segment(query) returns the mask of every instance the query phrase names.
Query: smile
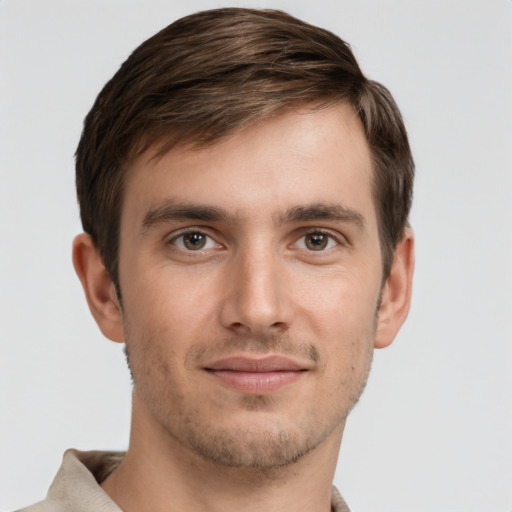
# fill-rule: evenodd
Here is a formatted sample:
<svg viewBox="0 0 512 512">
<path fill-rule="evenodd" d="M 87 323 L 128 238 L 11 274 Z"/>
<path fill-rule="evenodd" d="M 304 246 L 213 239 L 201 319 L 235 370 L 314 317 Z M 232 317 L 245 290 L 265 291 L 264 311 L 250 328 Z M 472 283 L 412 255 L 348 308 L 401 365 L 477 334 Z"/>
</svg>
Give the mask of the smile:
<svg viewBox="0 0 512 512">
<path fill-rule="evenodd" d="M 221 359 L 210 364 L 205 368 L 211 375 L 218 379 L 222 384 L 247 394 L 264 394 L 278 390 L 297 381 L 307 372 L 307 368 L 292 360 L 279 356 L 272 356 L 262 359 L 258 359 L 243 357 L 233 357 Z"/>
</svg>

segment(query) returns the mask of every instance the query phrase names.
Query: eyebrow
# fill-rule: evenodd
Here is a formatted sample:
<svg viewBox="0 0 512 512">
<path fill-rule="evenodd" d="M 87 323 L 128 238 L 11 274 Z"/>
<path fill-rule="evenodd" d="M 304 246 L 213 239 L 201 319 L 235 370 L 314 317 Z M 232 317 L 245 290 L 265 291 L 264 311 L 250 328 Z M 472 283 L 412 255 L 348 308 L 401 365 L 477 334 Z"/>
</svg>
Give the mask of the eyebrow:
<svg viewBox="0 0 512 512">
<path fill-rule="evenodd" d="M 150 209 L 146 214 L 142 222 L 142 227 L 145 232 L 159 225 L 179 220 L 194 220 L 206 222 L 212 222 L 235 223 L 239 217 L 220 207 L 188 203 L 169 203 Z M 321 203 L 313 203 L 315 204 L 293 207 L 281 213 L 274 215 L 274 221 L 278 224 L 304 222 L 319 220 L 353 223 L 361 229 L 365 227 L 364 215 L 351 208 L 339 204 Z"/>
<path fill-rule="evenodd" d="M 233 221 L 233 216 L 224 209 L 216 207 L 204 205 L 173 203 L 168 203 L 162 206 L 150 209 L 146 214 L 142 222 L 143 231 L 146 231 L 158 225 L 178 220 L 195 220 L 209 222 L 226 222 Z"/>
<path fill-rule="evenodd" d="M 294 207 L 279 215 L 277 219 L 279 223 L 287 223 L 302 222 L 320 220 L 326 220 L 351 223 L 356 225 L 362 230 L 365 226 L 365 221 L 362 214 L 351 208 L 338 204 L 316 203 L 311 205 Z"/>
</svg>

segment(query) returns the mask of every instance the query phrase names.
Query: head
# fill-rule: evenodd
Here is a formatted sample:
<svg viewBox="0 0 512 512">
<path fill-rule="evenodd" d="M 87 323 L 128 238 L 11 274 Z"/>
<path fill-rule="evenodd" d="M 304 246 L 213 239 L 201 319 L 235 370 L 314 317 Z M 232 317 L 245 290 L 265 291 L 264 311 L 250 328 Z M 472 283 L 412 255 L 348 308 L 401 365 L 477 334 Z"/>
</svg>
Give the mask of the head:
<svg viewBox="0 0 512 512">
<path fill-rule="evenodd" d="M 83 228 L 92 238 L 120 295 L 118 272 L 120 219 L 126 173 L 135 159 L 152 145 L 159 144 L 159 156 L 183 143 L 199 148 L 210 146 L 251 124 L 302 107 L 321 109 L 346 101 L 352 106 L 362 122 L 372 158 L 372 188 L 378 219 L 384 281 L 390 271 L 394 249 L 404 232 L 411 204 L 414 166 L 405 129 L 399 110 L 387 89 L 363 75 L 347 43 L 328 31 L 310 25 L 282 12 L 228 8 L 198 13 L 178 20 L 146 41 L 135 50 L 101 92 L 85 120 L 83 132 L 76 154 L 76 182 Z"/>
<path fill-rule="evenodd" d="M 225 9 L 200 13 L 178 21 L 139 46 L 105 87 L 87 117 L 77 154 L 77 186 L 85 234 L 75 241 L 74 263 L 85 289 L 91 310 L 106 337 L 126 344 L 134 381 L 134 421 L 139 429 L 168 432 L 167 443 L 223 465 L 265 468 L 288 465 L 329 442 L 327 453 L 334 453 L 347 415 L 364 388 L 374 348 L 389 345 L 408 312 L 412 268 L 412 236 L 406 227 L 411 198 L 413 164 L 399 111 L 385 87 L 364 78 L 347 44 L 332 34 L 276 11 Z"/>
</svg>

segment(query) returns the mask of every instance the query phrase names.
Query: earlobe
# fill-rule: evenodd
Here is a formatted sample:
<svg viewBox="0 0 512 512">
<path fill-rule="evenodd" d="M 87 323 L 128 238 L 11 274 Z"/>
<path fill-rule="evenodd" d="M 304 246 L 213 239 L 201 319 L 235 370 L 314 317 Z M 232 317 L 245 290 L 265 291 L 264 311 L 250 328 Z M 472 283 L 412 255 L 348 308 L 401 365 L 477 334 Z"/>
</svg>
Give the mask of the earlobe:
<svg viewBox="0 0 512 512">
<path fill-rule="evenodd" d="M 375 348 L 384 348 L 391 344 L 405 320 L 408 314 L 411 300 L 412 284 L 412 280 L 414 269 L 414 236 L 411 229 L 406 228 L 403 237 L 395 249 L 393 264 L 389 275 L 382 290 L 381 304 L 378 313 L 375 343 Z"/>
<path fill-rule="evenodd" d="M 124 342 L 124 337 L 122 312 L 113 283 L 91 238 L 88 234 L 82 233 L 75 238 L 73 242 L 72 257 L 74 268 L 82 284 L 90 310 L 102 333 L 111 340 L 117 342 Z"/>
</svg>

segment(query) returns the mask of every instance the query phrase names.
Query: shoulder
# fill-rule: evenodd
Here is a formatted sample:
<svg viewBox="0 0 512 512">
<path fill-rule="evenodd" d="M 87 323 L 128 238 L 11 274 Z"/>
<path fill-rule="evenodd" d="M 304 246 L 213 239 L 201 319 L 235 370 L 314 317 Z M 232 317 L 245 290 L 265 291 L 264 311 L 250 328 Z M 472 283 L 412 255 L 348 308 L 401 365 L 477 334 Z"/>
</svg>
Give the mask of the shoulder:
<svg viewBox="0 0 512 512">
<path fill-rule="evenodd" d="M 331 491 L 331 508 L 332 512 L 350 512 L 350 510 L 336 487 L 333 484 Z"/>
<path fill-rule="evenodd" d="M 14 512 L 65 512 L 69 511 L 69 509 L 66 504 L 66 503 L 61 500 L 48 500 L 48 499 L 41 502 L 32 505 L 22 509 L 18 510 Z"/>
<path fill-rule="evenodd" d="M 46 499 L 28 507 L 21 509 L 15 512 L 121 512 L 117 506 L 101 488 L 100 484 L 119 464 L 124 456 L 123 452 L 80 451 L 71 449 L 64 454 L 62 464 L 50 487 Z"/>
</svg>

